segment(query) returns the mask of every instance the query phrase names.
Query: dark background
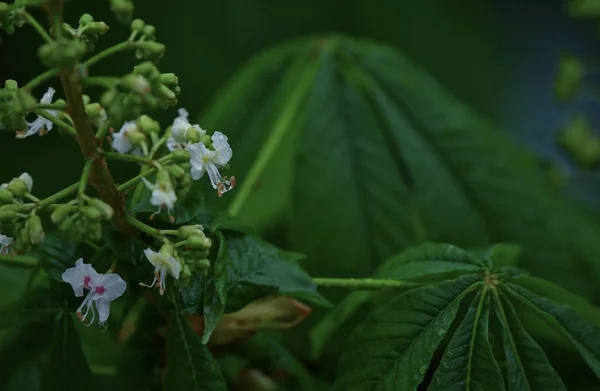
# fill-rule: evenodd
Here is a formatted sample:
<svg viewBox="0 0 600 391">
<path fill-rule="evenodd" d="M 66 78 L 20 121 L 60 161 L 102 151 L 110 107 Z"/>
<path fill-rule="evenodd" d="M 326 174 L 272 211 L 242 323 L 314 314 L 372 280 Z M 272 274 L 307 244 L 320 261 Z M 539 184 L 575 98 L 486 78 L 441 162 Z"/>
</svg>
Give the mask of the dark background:
<svg viewBox="0 0 600 391">
<path fill-rule="evenodd" d="M 158 66 L 164 72 L 176 72 L 183 90 L 179 103 L 194 115 L 200 114 L 215 93 L 244 62 L 263 49 L 291 38 L 305 35 L 339 33 L 386 42 L 393 45 L 426 69 L 459 98 L 474 107 L 541 156 L 561 163 L 569 174 L 571 194 L 594 204 L 600 181 L 593 172 L 581 172 L 575 169 L 554 145 L 554 138 L 561 125 L 571 114 L 583 108 L 593 119 L 594 102 L 582 100 L 561 108 L 552 100 L 551 87 L 559 55 L 564 49 L 586 58 L 593 58 L 599 47 L 594 26 L 589 23 L 572 19 L 565 13 L 564 1 L 522 2 L 517 0 L 484 2 L 473 0 L 448 1 L 440 0 L 405 1 L 401 0 L 223 0 L 218 2 L 191 0 L 155 1 L 136 1 L 136 16 L 156 26 L 158 40 L 167 45 L 167 54 Z M 6 133 L 0 134 L 0 177 L 8 179 L 28 170 L 36 180 L 36 194 L 42 196 L 77 180 L 81 164 L 76 146 L 53 132 L 49 136 L 16 140 Z M 0 48 L 0 79 L 12 78 L 23 84 L 43 70 L 35 51 L 41 40 L 28 25 L 13 36 L 3 36 Z M 89 12 L 98 20 L 104 20 L 111 28 L 98 44 L 97 51 L 127 37 L 129 27 L 120 25 L 109 11 L 106 1 L 71 1 L 67 3 L 66 21 L 75 26 L 82 12 Z M 92 67 L 92 74 L 122 74 L 131 70 L 136 61 L 131 53 L 125 53 Z M 154 114 L 166 124 L 172 120 L 176 109 Z M 34 92 L 40 97 L 45 86 Z"/>
</svg>

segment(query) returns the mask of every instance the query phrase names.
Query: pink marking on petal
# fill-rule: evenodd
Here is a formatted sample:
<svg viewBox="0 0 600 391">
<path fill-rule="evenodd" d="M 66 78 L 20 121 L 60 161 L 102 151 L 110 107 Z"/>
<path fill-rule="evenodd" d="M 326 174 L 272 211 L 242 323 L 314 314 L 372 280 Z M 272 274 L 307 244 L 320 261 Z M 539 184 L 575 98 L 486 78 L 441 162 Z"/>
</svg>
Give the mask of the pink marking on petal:
<svg viewBox="0 0 600 391">
<path fill-rule="evenodd" d="M 102 286 L 98 286 L 95 288 L 95 292 L 99 294 L 103 294 L 105 292 L 105 288 Z"/>
<path fill-rule="evenodd" d="M 84 279 L 83 283 L 84 287 L 88 288 L 90 287 L 89 284 L 91 281 L 91 277 L 89 276 L 85 276 Z"/>
</svg>

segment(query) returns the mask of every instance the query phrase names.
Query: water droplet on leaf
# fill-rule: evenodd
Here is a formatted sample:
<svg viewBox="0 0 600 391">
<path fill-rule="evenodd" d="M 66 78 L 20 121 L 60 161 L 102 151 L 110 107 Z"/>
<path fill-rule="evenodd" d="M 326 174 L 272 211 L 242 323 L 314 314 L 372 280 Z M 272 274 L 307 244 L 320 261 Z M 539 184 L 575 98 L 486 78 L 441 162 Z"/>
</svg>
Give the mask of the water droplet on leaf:
<svg viewBox="0 0 600 391">
<path fill-rule="evenodd" d="M 420 374 L 424 374 L 426 370 L 427 369 L 425 365 L 424 365 L 420 367 L 419 368 L 419 372 Z"/>
</svg>

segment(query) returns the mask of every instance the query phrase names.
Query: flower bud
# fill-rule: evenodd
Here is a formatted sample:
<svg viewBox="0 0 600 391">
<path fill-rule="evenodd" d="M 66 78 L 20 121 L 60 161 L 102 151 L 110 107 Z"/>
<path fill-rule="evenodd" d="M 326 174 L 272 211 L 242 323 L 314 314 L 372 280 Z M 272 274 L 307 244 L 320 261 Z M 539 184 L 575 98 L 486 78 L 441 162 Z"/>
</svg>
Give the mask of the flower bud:
<svg viewBox="0 0 600 391">
<path fill-rule="evenodd" d="M 12 79 L 7 79 L 5 82 L 5 88 L 8 90 L 17 90 L 19 89 L 17 81 L 16 81 Z"/>
<path fill-rule="evenodd" d="M 97 242 L 101 240 L 102 238 L 103 231 L 102 230 L 102 225 L 99 223 L 95 223 L 88 228 L 89 230 L 89 236 L 90 240 Z"/>
<path fill-rule="evenodd" d="M 94 19 L 90 14 L 86 13 L 80 17 L 79 22 L 80 26 L 84 26 L 89 23 L 94 21 Z"/>
<path fill-rule="evenodd" d="M 19 210 L 19 205 L 10 204 L 8 205 L 4 205 L 0 207 L 0 221 L 3 222 L 7 222 L 12 221 L 15 217 L 16 219 L 16 215 Z"/>
<path fill-rule="evenodd" d="M 74 222 L 74 218 L 72 217 L 67 217 L 58 225 L 59 230 L 67 232 L 68 231 L 73 227 Z"/>
<path fill-rule="evenodd" d="M 190 154 L 187 150 L 177 149 L 173 151 L 172 150 L 171 155 L 172 159 L 177 162 L 186 162 L 190 160 Z"/>
<path fill-rule="evenodd" d="M 126 135 L 127 139 L 134 145 L 140 145 L 146 141 L 146 137 L 144 133 L 143 133 L 137 129 L 131 129 L 133 130 L 127 132 Z"/>
<path fill-rule="evenodd" d="M 102 215 L 100 211 L 97 209 L 91 206 L 85 206 L 81 208 L 81 213 L 87 217 L 91 220 L 98 221 L 102 219 Z"/>
<path fill-rule="evenodd" d="M 176 100 L 176 96 L 174 92 L 172 91 L 167 87 L 163 85 L 161 85 L 156 92 L 157 97 L 166 101 L 170 102 Z"/>
<path fill-rule="evenodd" d="M 147 115 L 143 115 L 139 117 L 138 121 L 138 125 L 141 130 L 146 133 L 156 133 L 160 132 L 160 127 L 159 123 L 148 116 Z"/>
<path fill-rule="evenodd" d="M 156 29 L 153 25 L 147 25 L 143 28 L 142 32 L 145 37 L 149 39 L 154 39 L 155 35 Z"/>
<path fill-rule="evenodd" d="M 203 132 L 193 125 L 192 127 L 188 128 L 188 129 L 185 134 L 185 140 L 189 143 L 199 143 L 203 135 Z"/>
<path fill-rule="evenodd" d="M 84 31 L 87 33 L 102 35 L 106 33 L 109 29 L 109 26 L 104 22 L 89 22 L 85 27 Z"/>
<path fill-rule="evenodd" d="M 190 236 L 185 242 L 185 246 L 187 249 L 196 250 L 202 250 L 209 249 L 212 245 L 212 241 L 208 238 L 203 235 L 205 234 L 200 235 Z"/>
<path fill-rule="evenodd" d="M 13 202 L 13 195 L 9 190 L 5 188 L 1 188 L 0 191 L 0 204 L 9 204 Z"/>
<path fill-rule="evenodd" d="M 141 32 L 143 29 L 145 25 L 144 21 L 138 18 L 139 19 L 134 19 L 131 23 L 131 30 L 135 32 Z"/>
<path fill-rule="evenodd" d="M 85 106 L 86 113 L 90 121 L 94 126 L 99 127 L 103 125 L 107 118 L 107 114 L 104 108 L 98 103 L 93 103 Z"/>
<path fill-rule="evenodd" d="M 174 86 L 171 88 L 173 92 L 176 96 L 179 96 L 181 93 L 181 88 L 178 86 Z"/>
<path fill-rule="evenodd" d="M 147 79 L 140 75 L 133 74 L 129 74 L 122 77 L 120 81 L 120 85 L 132 92 L 136 93 L 141 95 L 149 93 L 151 90 L 151 86 Z"/>
<path fill-rule="evenodd" d="M 31 242 L 29 231 L 27 224 L 23 228 L 19 230 L 17 237 L 17 242 L 16 240 L 15 246 L 17 249 L 19 251 L 28 249 Z"/>
<path fill-rule="evenodd" d="M 14 179 L 8 184 L 7 188 L 15 197 L 20 198 L 24 197 L 28 192 L 28 188 L 26 182 L 21 179 Z"/>
<path fill-rule="evenodd" d="M 173 177 L 179 179 L 183 177 L 185 175 L 186 171 L 181 167 L 177 165 L 171 165 L 166 168 Z"/>
<path fill-rule="evenodd" d="M 151 57 L 156 58 L 160 58 L 164 53 L 165 49 L 165 45 L 157 42 L 151 41 L 143 41 L 137 43 L 138 48 Z"/>
<path fill-rule="evenodd" d="M 92 207 L 96 208 L 101 214 L 102 218 L 106 220 L 110 220 L 113 216 L 114 212 L 113 208 L 108 204 L 101 200 L 96 198 L 93 198 L 88 201 L 88 204 Z"/>
<path fill-rule="evenodd" d="M 50 42 L 43 45 L 38 49 L 38 55 L 44 64 L 49 67 L 57 67 L 72 66 L 76 64 L 86 52 L 87 48 L 85 43 L 78 40 L 61 39 L 56 41 Z"/>
<path fill-rule="evenodd" d="M 68 205 L 61 205 L 57 207 L 56 207 L 50 216 L 51 220 L 54 224 L 57 224 L 64 220 L 71 213 L 72 207 Z"/>
<path fill-rule="evenodd" d="M 195 266 L 199 271 L 203 271 L 208 270 L 208 269 L 210 266 L 210 261 L 207 259 L 197 259 L 195 262 Z"/>
<path fill-rule="evenodd" d="M 165 85 L 168 86 L 175 86 L 179 84 L 179 80 L 177 76 L 173 73 L 164 73 L 160 75 L 160 80 L 159 78 L 160 83 Z"/>
<path fill-rule="evenodd" d="M 210 146 L 212 143 L 211 137 L 209 135 L 205 135 L 201 138 L 200 142 L 207 146 Z"/>
<path fill-rule="evenodd" d="M 188 265 L 183 265 L 183 267 L 181 273 L 181 278 L 184 279 L 188 279 L 190 276 L 191 278 L 191 271 Z"/>
<path fill-rule="evenodd" d="M 196 236 L 200 235 L 204 236 L 204 227 L 201 225 L 185 225 L 180 227 L 177 231 L 177 236 L 182 240 L 184 240 L 192 236 Z"/>
<path fill-rule="evenodd" d="M 38 244 L 44 241 L 45 234 L 40 217 L 35 214 L 32 214 L 27 221 L 28 229 L 29 227 L 29 232 L 30 240 L 32 244 Z"/>
</svg>

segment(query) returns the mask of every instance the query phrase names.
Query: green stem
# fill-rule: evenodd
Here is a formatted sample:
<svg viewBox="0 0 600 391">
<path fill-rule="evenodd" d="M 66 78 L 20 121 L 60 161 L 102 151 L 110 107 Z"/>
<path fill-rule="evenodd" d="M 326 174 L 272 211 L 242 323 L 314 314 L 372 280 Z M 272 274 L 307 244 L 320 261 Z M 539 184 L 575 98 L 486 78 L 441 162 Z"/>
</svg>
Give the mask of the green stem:
<svg viewBox="0 0 600 391">
<path fill-rule="evenodd" d="M 88 159 L 86 162 L 82 171 L 81 178 L 79 182 L 78 189 L 78 195 L 81 197 L 85 195 L 85 194 L 91 169 L 94 159 Z"/>
<path fill-rule="evenodd" d="M 157 170 L 155 167 L 151 167 L 151 168 L 131 179 L 124 183 L 117 186 L 118 190 L 122 192 L 136 184 L 140 181 L 141 181 L 141 178 L 153 173 Z"/>
<path fill-rule="evenodd" d="M 52 114 L 45 110 L 36 110 L 36 114 L 40 116 L 49 120 L 58 126 L 62 128 L 69 134 L 74 137 L 77 137 L 77 133 L 75 129 L 73 127 Z"/>
<path fill-rule="evenodd" d="M 107 159 L 112 160 L 117 160 L 136 163 L 143 164 L 151 165 L 154 161 L 151 159 L 146 157 L 128 154 L 124 154 L 112 152 L 103 152 L 103 156 Z"/>
<path fill-rule="evenodd" d="M 168 241 L 165 236 L 161 234 L 160 230 L 152 227 L 142 222 L 131 215 L 126 215 L 125 220 L 132 226 L 142 232 L 154 237 L 159 240 L 164 242 Z"/>
<path fill-rule="evenodd" d="M 85 243 L 89 246 L 96 251 L 102 250 L 100 249 L 102 248 L 98 245 L 94 243 L 89 240 L 85 240 Z"/>
<path fill-rule="evenodd" d="M 35 107 L 36 110 L 66 110 L 68 106 L 64 103 L 38 103 Z"/>
<path fill-rule="evenodd" d="M 104 123 L 97 131 L 95 135 L 95 138 L 98 140 L 102 140 L 105 136 L 107 132 L 111 125 L 111 122 L 109 117 Z"/>
<path fill-rule="evenodd" d="M 389 289 L 398 288 L 402 289 L 422 286 L 423 284 L 414 282 L 397 280 L 378 279 L 368 278 L 361 279 L 325 278 L 313 278 L 313 280 L 318 286 L 329 287 L 335 287 L 367 290 L 378 289 Z"/>
<path fill-rule="evenodd" d="M 164 235 L 178 235 L 178 231 L 176 230 L 160 230 L 160 233 Z"/>
<path fill-rule="evenodd" d="M 262 146 L 258 153 L 255 161 L 238 191 L 229 208 L 229 213 L 233 216 L 238 215 L 259 180 L 261 175 L 290 129 L 302 102 L 307 93 L 316 73 L 316 66 L 310 66 L 304 70 L 294 90 L 290 96 L 284 110 L 279 117 L 266 141 Z"/>
<path fill-rule="evenodd" d="M 125 50 L 134 49 L 136 46 L 134 42 L 129 41 L 125 41 L 106 49 L 103 51 L 90 58 L 82 64 L 82 67 L 87 68 L 97 63 L 105 58 Z"/>
<path fill-rule="evenodd" d="M 37 76 L 28 82 L 23 88 L 24 90 L 29 91 L 33 90 L 36 87 L 44 82 L 48 79 L 57 76 L 60 70 L 60 69 L 56 68 L 54 69 L 50 69 Z"/>
<path fill-rule="evenodd" d="M 38 33 L 46 42 L 50 43 L 54 41 L 50 35 L 48 33 L 37 21 L 30 13 L 25 10 L 24 9 L 21 13 L 21 14 L 26 20 Z"/>
<path fill-rule="evenodd" d="M 54 38 L 58 39 L 62 38 L 63 31 L 62 24 L 63 20 L 62 11 L 62 0 L 50 0 L 48 3 L 48 8 L 49 12 L 50 22 L 53 27 Z"/>
<path fill-rule="evenodd" d="M 26 198 L 36 203 L 40 201 L 38 198 L 33 195 L 29 193 L 27 193 L 25 194 L 25 198 Z"/>
<path fill-rule="evenodd" d="M 103 76 L 93 76 L 91 77 L 89 76 L 82 80 L 85 86 L 100 86 L 105 87 L 109 89 L 115 87 L 119 83 L 120 79 L 119 77 Z"/>
<path fill-rule="evenodd" d="M 42 200 L 37 204 L 36 208 L 39 209 L 50 205 L 64 198 L 69 196 L 74 193 L 78 190 L 79 182 L 78 182 Z"/>
<path fill-rule="evenodd" d="M 13 266 L 26 268 L 30 268 L 38 266 L 38 261 L 36 258 L 27 256 L 16 256 L 0 255 L 0 263 L 5 264 L 9 266 Z"/>
</svg>

